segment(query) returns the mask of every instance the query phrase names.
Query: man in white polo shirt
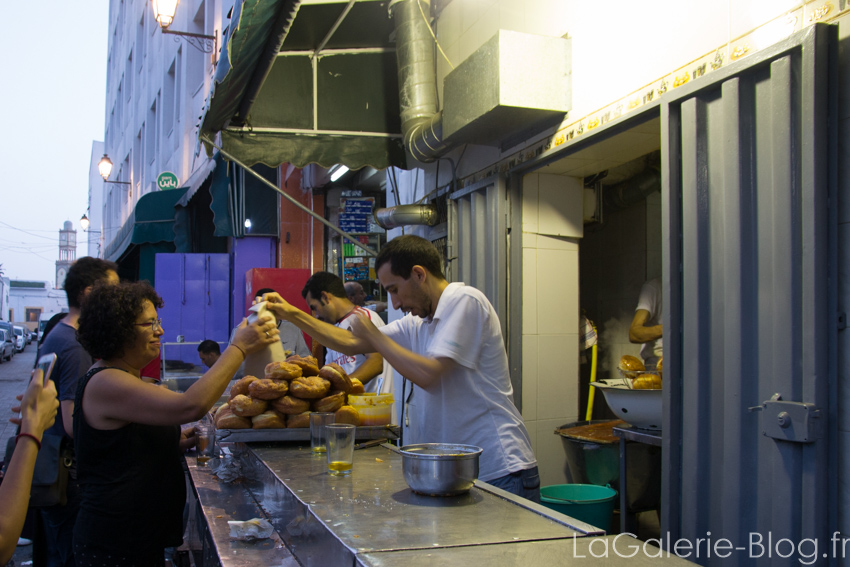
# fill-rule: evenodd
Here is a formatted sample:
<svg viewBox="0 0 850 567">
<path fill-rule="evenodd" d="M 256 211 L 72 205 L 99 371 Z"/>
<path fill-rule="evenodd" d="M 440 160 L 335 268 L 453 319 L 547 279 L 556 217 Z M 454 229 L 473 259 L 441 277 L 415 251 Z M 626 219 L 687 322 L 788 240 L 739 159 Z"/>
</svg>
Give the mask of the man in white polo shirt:
<svg viewBox="0 0 850 567">
<path fill-rule="evenodd" d="M 377 278 L 389 294 L 393 306 L 408 315 L 379 329 L 368 318 L 356 315 L 349 332 L 319 321 L 287 303 L 275 293 L 264 296 L 276 316 L 290 321 L 325 345 L 347 354 L 377 352 L 414 385 L 412 396 L 406 403 L 403 426 L 405 443 L 442 442 L 477 445 L 483 449 L 479 464 L 479 479 L 539 503 L 539 475 L 529 436 L 519 412 L 514 405 L 507 358 L 498 317 L 492 305 L 480 291 L 460 283 L 450 283 L 444 278 L 439 254 L 430 242 L 418 236 L 405 235 L 389 241 L 376 258 Z"/>
<path fill-rule="evenodd" d="M 384 322 L 376 312 L 356 305 L 348 299 L 342 280 L 337 276 L 329 272 L 322 271 L 314 274 L 308 279 L 301 293 L 311 310 L 313 317 L 347 331 L 358 313 L 368 317 L 376 327 L 384 327 Z M 392 377 L 385 374 L 386 366 L 382 356 L 376 352 L 363 354 L 349 355 L 334 350 L 328 347 L 325 356 L 324 364 L 335 363 L 341 366 L 350 377 L 356 378 L 362 382 L 367 393 L 392 393 Z"/>
</svg>

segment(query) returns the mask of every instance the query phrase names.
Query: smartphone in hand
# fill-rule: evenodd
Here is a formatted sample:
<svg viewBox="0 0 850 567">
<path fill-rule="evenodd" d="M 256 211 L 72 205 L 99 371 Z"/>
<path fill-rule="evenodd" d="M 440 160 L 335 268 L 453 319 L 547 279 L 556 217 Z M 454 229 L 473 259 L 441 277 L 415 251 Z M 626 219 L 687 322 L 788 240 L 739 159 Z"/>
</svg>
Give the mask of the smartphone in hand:
<svg viewBox="0 0 850 567">
<path fill-rule="evenodd" d="M 57 358 L 56 354 L 51 353 L 41 356 L 39 359 L 36 366 L 38 369 L 42 370 L 43 374 L 43 384 L 46 385 L 49 380 Z"/>
</svg>

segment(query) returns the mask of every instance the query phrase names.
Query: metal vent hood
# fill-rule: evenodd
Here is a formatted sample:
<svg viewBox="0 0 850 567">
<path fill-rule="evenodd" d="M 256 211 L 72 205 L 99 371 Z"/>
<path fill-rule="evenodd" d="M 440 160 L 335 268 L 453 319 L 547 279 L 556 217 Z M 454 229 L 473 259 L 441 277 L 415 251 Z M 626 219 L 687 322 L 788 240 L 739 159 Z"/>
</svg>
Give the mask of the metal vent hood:
<svg viewBox="0 0 850 567">
<path fill-rule="evenodd" d="M 447 75 L 444 82 L 442 122 L 444 140 L 451 145 L 466 143 L 508 146 L 524 134 L 561 121 L 571 108 L 571 41 L 568 39 L 501 30 Z"/>
</svg>

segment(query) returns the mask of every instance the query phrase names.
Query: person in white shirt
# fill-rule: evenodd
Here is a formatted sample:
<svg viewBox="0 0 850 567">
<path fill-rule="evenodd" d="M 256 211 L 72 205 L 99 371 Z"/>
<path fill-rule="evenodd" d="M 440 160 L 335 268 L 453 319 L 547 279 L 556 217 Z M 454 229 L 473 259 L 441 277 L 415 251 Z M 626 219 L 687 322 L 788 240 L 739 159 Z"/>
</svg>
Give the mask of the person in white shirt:
<svg viewBox="0 0 850 567">
<path fill-rule="evenodd" d="M 634 317 L 629 330 L 629 339 L 631 343 L 641 344 L 641 356 L 644 360 L 646 368 L 654 370 L 663 353 L 662 328 L 662 285 L 659 278 L 655 278 L 643 283 Z"/>
<path fill-rule="evenodd" d="M 514 403 L 507 358 L 498 316 L 487 298 L 478 290 L 459 283 L 449 283 L 443 275 L 439 253 L 428 240 L 413 235 L 404 235 L 391 240 L 376 257 L 376 268 L 379 281 L 389 294 L 393 306 L 408 315 L 379 329 L 366 317 L 356 314 L 349 332 L 317 320 L 287 303 L 277 294 L 266 294 L 267 306 L 277 317 L 288 320 L 324 344 L 346 354 L 378 352 L 413 385 L 412 398 L 404 400 L 403 434 L 405 443 L 442 442 L 474 445 L 483 448 L 479 464 L 479 479 L 515 494 L 539 502 L 540 479 L 528 432 Z"/>
<path fill-rule="evenodd" d="M 301 293 L 315 318 L 347 331 L 358 313 L 369 318 L 376 327 L 384 327 L 384 322 L 376 312 L 353 304 L 348 298 L 342 280 L 337 276 L 329 272 L 322 271 L 314 274 L 308 279 Z M 363 354 L 349 355 L 327 348 L 324 364 L 335 363 L 341 366 L 350 377 L 356 378 L 362 382 L 366 392 L 377 393 L 387 393 L 392 391 L 392 378 L 385 375 L 385 364 L 382 356 L 376 352 Z"/>
</svg>

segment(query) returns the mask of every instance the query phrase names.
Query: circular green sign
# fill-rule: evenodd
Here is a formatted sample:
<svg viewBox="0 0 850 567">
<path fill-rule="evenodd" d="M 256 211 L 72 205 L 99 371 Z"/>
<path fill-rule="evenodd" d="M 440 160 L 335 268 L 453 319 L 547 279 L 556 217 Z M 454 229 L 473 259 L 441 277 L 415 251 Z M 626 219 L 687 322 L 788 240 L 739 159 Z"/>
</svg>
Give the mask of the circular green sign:
<svg viewBox="0 0 850 567">
<path fill-rule="evenodd" d="M 177 177 L 174 173 L 168 172 L 162 172 L 157 178 L 157 185 L 160 190 L 176 189 L 179 185 Z"/>
</svg>

